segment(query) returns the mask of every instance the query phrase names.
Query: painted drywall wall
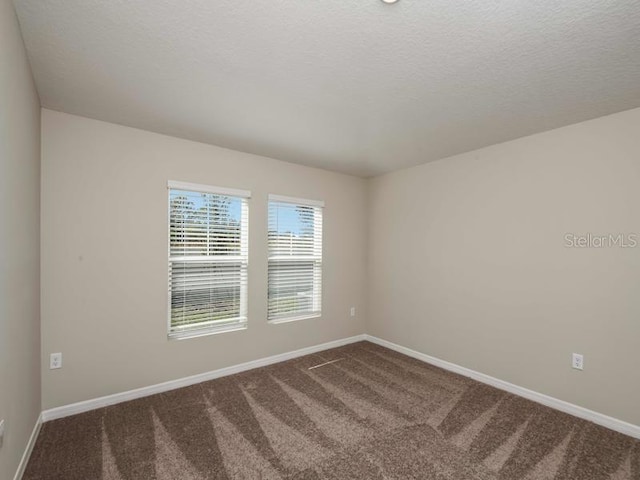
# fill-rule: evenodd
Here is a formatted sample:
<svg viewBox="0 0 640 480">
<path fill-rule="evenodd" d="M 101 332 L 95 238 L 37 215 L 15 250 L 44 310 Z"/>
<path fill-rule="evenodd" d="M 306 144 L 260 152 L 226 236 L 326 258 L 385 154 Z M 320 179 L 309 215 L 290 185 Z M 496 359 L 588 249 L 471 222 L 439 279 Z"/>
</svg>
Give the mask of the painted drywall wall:
<svg viewBox="0 0 640 480">
<path fill-rule="evenodd" d="M 42 350 L 45 360 L 51 352 L 63 352 L 63 369 L 50 371 L 43 360 L 43 408 L 45 409 L 187 376 L 353 335 L 364 333 L 366 238 L 366 180 L 61 113 L 42 110 Z M 249 221 L 249 327 L 245 330 L 182 340 L 167 340 L 167 180 L 173 180 L 250 190 Z M 324 220 L 323 307 L 322 317 L 274 325 L 267 323 L 267 198 L 270 193 L 325 201 Z M 350 317 L 350 306 L 357 307 L 356 318 Z"/>
<path fill-rule="evenodd" d="M 40 107 L 13 7 L 9 0 L 0 0 L 0 419 L 5 419 L 5 436 L 3 445 L 0 449 L 0 478 L 6 479 L 13 477 L 40 412 L 39 240 L 40 204 Z"/>
<path fill-rule="evenodd" d="M 640 348 L 640 293 L 640 108 L 486 148 L 376 178 L 370 184 L 368 332 L 401 345 L 635 424 L 640 424 Z M 627 244 L 639 243 L 635 248 L 610 247 L 596 248 L 567 246 L 587 241 L 586 235 L 636 235 L 624 237 Z M 571 369 L 572 351 L 585 354 L 585 371 Z M 566 235 L 584 236 L 585 240 L 567 239 Z M 591 239 L 592 246 L 603 242 Z"/>
</svg>

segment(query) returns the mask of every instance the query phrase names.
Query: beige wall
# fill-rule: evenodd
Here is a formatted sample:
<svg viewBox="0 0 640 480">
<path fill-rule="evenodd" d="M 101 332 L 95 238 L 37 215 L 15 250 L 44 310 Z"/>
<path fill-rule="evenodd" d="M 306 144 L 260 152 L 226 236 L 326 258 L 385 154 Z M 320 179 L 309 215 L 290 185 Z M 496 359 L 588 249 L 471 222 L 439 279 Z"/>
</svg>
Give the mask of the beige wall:
<svg viewBox="0 0 640 480">
<path fill-rule="evenodd" d="M 567 249 L 565 234 L 639 234 L 640 116 L 639 108 L 367 180 L 360 179 L 46 110 L 43 114 L 42 255 L 43 405 L 45 409 L 177 378 L 365 332 L 511 382 L 640 425 L 640 385 L 638 379 L 640 324 L 640 248 Z M 166 181 L 170 179 L 252 190 L 250 209 L 250 329 L 176 342 L 166 340 Z M 278 325 L 266 324 L 266 200 L 269 193 L 326 200 L 323 318 Z M 50 352 L 64 352 L 64 369 L 50 372 L 45 364 Z M 570 369 L 571 352 L 584 353 L 586 367 L 583 373 Z M 347 313 L 352 304 L 359 312 L 354 320 Z"/>
<path fill-rule="evenodd" d="M 12 4 L 9 0 L 0 0 L 0 418 L 6 421 L 4 445 L 0 449 L 0 478 L 8 479 L 13 477 L 40 411 L 39 249 L 40 125 L 40 108 Z"/>
<path fill-rule="evenodd" d="M 366 180 L 292 164 L 43 109 L 42 119 L 42 299 L 43 405 L 46 409 L 207 371 L 358 334 L 364 333 L 364 299 L 366 248 Z M 184 340 L 167 340 L 167 183 L 168 179 L 251 190 L 249 221 L 249 329 Z M 266 323 L 267 229 L 267 197 L 269 193 L 325 200 L 324 225 L 323 317 L 276 325 Z M 45 361 L 52 352 L 63 352 L 63 369 L 49 371 Z M 350 306 L 358 308 L 355 319 L 349 316 Z"/>
<path fill-rule="evenodd" d="M 370 188 L 370 223 L 368 333 L 416 350 L 636 424 L 640 424 L 640 248 L 571 249 L 565 247 L 565 233 L 585 234 L 640 233 L 640 108 L 483 149 L 372 179 Z M 571 352 L 585 354 L 585 371 L 570 369 Z"/>
</svg>

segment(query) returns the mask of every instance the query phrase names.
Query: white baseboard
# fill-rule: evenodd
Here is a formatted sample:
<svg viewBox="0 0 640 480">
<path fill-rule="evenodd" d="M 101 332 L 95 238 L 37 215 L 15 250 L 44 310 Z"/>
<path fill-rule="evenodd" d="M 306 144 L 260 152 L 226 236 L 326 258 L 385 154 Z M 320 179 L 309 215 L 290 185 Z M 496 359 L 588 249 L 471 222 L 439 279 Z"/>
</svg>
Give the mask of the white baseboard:
<svg viewBox="0 0 640 480">
<path fill-rule="evenodd" d="M 34 447 L 43 422 L 43 417 L 42 412 L 39 416 L 33 429 L 22 457 L 14 477 L 14 480 L 21 480 L 23 475 L 25 471 L 30 457 Z"/>
<path fill-rule="evenodd" d="M 640 439 L 640 426 L 629 423 L 579 406 L 496 378 L 425 354 L 370 335 L 364 335 L 366 340 L 430 364 L 475 380 L 563 412 L 635 438 Z"/>
<path fill-rule="evenodd" d="M 43 411 L 37 423 L 20 466 L 24 470 L 42 422 L 48 421 L 167 391 L 273 364 L 306 355 L 364 340 L 374 343 L 441 368 L 464 376 L 555 409 L 583 419 L 635 438 L 640 439 L 640 426 L 629 423 L 579 406 L 499 379 L 428 355 L 367 334 L 363 334 L 252 361 L 208 372 L 136 389 L 63 406 Z M 14 478 L 19 479 L 22 473 L 20 469 Z"/>
<path fill-rule="evenodd" d="M 42 412 L 42 421 L 49 421 L 128 401 L 192 385 L 198 383 L 234 374 L 315 353 L 325 350 L 365 340 L 366 334 L 359 335 L 325 343 L 236 365 L 216 370 L 132 390 L 49 409 Z"/>
</svg>

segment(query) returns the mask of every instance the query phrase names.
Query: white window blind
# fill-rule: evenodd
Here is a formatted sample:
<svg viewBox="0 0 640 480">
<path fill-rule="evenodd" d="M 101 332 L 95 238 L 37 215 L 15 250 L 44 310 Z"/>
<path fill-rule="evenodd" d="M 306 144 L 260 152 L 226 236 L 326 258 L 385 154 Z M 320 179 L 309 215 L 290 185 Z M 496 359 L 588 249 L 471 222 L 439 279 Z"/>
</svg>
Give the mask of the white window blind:
<svg viewBox="0 0 640 480">
<path fill-rule="evenodd" d="M 248 220 L 248 192 L 174 182 L 169 182 L 169 337 L 189 336 L 245 327 L 247 319 Z"/>
<path fill-rule="evenodd" d="M 286 321 L 321 315 L 322 258 L 322 220 L 323 206 L 322 202 L 270 195 L 268 213 L 268 242 L 269 248 L 268 271 L 268 320 L 273 321 Z"/>
</svg>

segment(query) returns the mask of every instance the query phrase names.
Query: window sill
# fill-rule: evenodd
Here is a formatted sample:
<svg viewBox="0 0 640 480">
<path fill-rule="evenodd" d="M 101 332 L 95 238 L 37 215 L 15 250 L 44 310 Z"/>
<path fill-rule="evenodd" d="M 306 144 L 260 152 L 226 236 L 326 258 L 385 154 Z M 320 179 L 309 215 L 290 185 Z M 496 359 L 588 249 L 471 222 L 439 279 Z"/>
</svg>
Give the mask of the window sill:
<svg viewBox="0 0 640 480">
<path fill-rule="evenodd" d="M 321 317 L 321 313 L 311 313 L 313 314 L 299 315 L 301 316 L 289 317 L 280 319 L 268 320 L 268 324 L 278 324 L 294 322 L 302 320 L 311 319 Z"/>
<path fill-rule="evenodd" d="M 169 340 L 181 340 L 200 337 L 213 335 L 237 331 L 246 330 L 247 328 L 247 323 L 243 323 L 222 327 L 212 328 L 196 330 L 179 332 L 172 332 L 167 335 Z"/>
</svg>

